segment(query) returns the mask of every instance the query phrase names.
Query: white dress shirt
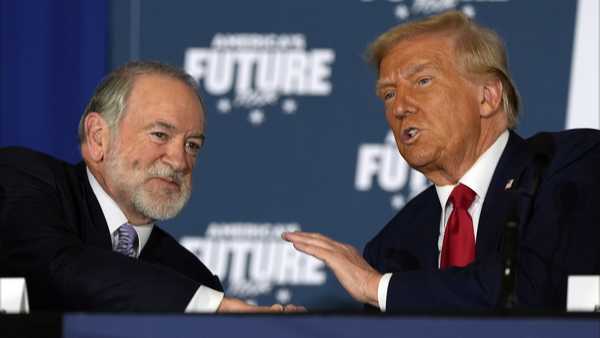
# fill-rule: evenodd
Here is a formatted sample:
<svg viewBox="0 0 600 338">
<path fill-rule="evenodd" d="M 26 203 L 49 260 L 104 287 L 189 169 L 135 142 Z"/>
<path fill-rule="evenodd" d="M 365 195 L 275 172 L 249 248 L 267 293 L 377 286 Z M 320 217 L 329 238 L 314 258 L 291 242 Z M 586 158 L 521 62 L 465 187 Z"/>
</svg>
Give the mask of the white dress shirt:
<svg viewBox="0 0 600 338">
<path fill-rule="evenodd" d="M 118 244 L 118 233 L 117 229 L 122 225 L 128 222 L 127 218 L 113 199 L 109 196 L 98 182 L 92 173 L 87 168 L 87 175 L 94 194 L 98 201 L 108 226 L 108 230 L 111 237 L 113 249 Z M 185 312 L 215 312 L 219 306 L 223 298 L 224 294 L 208 287 L 201 285 L 197 290 L 186 307 Z M 136 258 L 139 257 L 151 234 L 154 224 L 144 225 L 133 225 L 139 240 L 136 250 Z"/>
<path fill-rule="evenodd" d="M 472 166 L 455 185 L 435 186 L 442 210 L 440 221 L 440 228 L 438 240 L 438 248 L 440 253 L 438 256 L 438 267 L 447 222 L 453 209 L 452 203 L 448 203 L 449 197 L 455 186 L 461 183 L 473 190 L 476 194 L 475 198 L 468 211 L 472 218 L 474 231 L 475 240 L 477 237 L 477 233 L 483 202 L 491 181 L 494 172 L 508 141 L 509 135 L 509 131 L 504 131 L 497 139 L 476 161 Z M 378 290 L 378 301 L 379 307 L 382 312 L 386 312 L 387 295 L 388 287 L 393 273 L 385 273 L 379 281 Z"/>
</svg>

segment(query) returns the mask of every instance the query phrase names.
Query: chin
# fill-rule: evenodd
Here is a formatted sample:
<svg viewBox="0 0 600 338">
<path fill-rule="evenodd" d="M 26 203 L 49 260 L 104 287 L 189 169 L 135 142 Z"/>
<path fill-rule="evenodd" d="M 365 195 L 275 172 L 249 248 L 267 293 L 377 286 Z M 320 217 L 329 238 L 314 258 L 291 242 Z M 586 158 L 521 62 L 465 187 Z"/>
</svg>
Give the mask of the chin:
<svg viewBox="0 0 600 338">
<path fill-rule="evenodd" d="M 422 153 L 410 152 L 405 154 L 401 154 L 410 167 L 421 172 L 433 163 L 433 156 L 430 154 Z"/>
<path fill-rule="evenodd" d="M 175 217 L 181 210 L 183 206 L 179 205 L 167 204 L 170 202 L 164 201 L 155 200 L 151 202 L 145 201 L 147 202 L 138 203 L 137 208 L 141 213 L 150 218 L 154 220 L 164 221 Z"/>
</svg>

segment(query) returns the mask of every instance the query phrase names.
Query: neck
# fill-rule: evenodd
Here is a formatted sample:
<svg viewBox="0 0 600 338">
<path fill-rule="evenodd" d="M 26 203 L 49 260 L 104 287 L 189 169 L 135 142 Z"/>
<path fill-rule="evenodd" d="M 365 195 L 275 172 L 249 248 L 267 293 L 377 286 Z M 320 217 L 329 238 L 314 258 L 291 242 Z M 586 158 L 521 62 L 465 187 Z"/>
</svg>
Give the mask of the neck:
<svg viewBox="0 0 600 338">
<path fill-rule="evenodd" d="M 153 222 L 153 220 L 137 212 L 131 203 L 127 203 L 128 198 L 125 192 L 120 192 L 116 189 L 112 189 L 112 187 L 109 183 L 104 172 L 97 163 L 91 163 L 86 160 L 86 165 L 96 180 L 102 188 L 115 202 L 121 210 L 127 219 L 128 223 L 135 225 L 145 225 Z"/>
<path fill-rule="evenodd" d="M 483 153 L 489 149 L 496 141 L 500 135 L 504 132 L 505 128 L 498 128 L 494 130 L 483 130 L 474 146 L 469 147 L 465 147 L 463 154 L 457 154 L 441 165 L 428 171 L 423 171 L 423 174 L 433 183 L 437 186 L 451 185 L 455 185 L 475 163 Z"/>
</svg>

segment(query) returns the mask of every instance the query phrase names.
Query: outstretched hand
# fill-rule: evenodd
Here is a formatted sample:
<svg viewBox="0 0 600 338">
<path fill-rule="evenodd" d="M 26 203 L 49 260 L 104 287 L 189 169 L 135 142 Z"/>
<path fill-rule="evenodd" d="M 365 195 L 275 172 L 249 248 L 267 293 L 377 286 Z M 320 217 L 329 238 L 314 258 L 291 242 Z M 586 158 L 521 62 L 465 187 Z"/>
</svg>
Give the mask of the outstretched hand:
<svg viewBox="0 0 600 338">
<path fill-rule="evenodd" d="M 245 302 L 239 299 L 235 298 L 224 297 L 217 311 L 219 313 L 278 313 L 287 312 L 285 313 L 294 312 L 305 312 L 306 310 L 304 307 L 291 304 L 285 305 L 278 304 L 274 304 L 270 306 L 256 306 Z"/>
<path fill-rule="evenodd" d="M 296 249 L 312 256 L 324 262 L 334 273 L 339 282 L 350 294 L 357 301 L 370 304 L 374 306 L 378 306 L 378 285 L 382 275 L 370 266 L 353 246 L 335 241 L 319 233 L 295 232 L 286 232 L 281 235 L 284 240 L 291 242 Z"/>
</svg>

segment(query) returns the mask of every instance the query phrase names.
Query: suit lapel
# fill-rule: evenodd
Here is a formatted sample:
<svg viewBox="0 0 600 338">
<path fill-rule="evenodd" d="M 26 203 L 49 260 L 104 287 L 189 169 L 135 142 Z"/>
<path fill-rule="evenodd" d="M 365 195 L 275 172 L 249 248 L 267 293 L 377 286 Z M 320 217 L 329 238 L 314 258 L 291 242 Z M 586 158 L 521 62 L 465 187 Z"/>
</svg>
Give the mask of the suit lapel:
<svg viewBox="0 0 600 338">
<path fill-rule="evenodd" d="M 88 179 L 86 167 L 84 162 L 80 162 L 76 167 L 78 177 L 80 182 L 82 197 L 82 202 L 84 206 L 83 210 L 87 210 L 87 215 L 89 218 L 89 224 L 81 224 L 82 238 L 86 243 L 96 246 L 112 250 L 112 243 L 107 223 L 99 203 L 93 191 Z"/>
<path fill-rule="evenodd" d="M 416 224 L 418 224 L 423 239 L 420 243 L 429 243 L 424 249 L 422 253 L 422 263 L 424 268 L 435 270 L 438 269 L 438 259 L 439 253 L 438 242 L 441 217 L 441 206 L 435 189 L 432 185 L 428 191 L 428 201 L 427 205 L 430 206 L 426 212 L 420 214 L 420 218 Z"/>
<path fill-rule="evenodd" d="M 163 250 L 166 248 L 161 248 L 164 244 L 163 240 L 164 234 L 158 229 L 156 224 L 155 224 L 145 245 L 140 255 L 139 259 L 141 260 L 153 262 L 161 262 L 161 250 L 163 255 L 165 255 L 165 252 L 168 252 L 168 250 Z"/>
<path fill-rule="evenodd" d="M 476 243 L 476 258 L 479 259 L 493 254 L 499 250 L 500 241 L 504 225 L 513 202 L 513 199 L 510 193 L 506 191 L 507 183 L 512 179 L 516 185 L 529 161 L 529 155 L 526 142 L 520 137 L 511 131 L 507 145 L 500 159 L 485 197 L 479 222 Z"/>
<path fill-rule="evenodd" d="M 397 272 L 424 269 L 428 270 L 437 268 L 437 243 L 441 210 L 439 206 L 439 201 L 434 187 L 430 186 L 416 197 L 385 226 L 385 235 L 380 234 L 382 242 L 376 247 L 381 259 L 376 262 L 377 269 L 382 272 Z"/>
</svg>

